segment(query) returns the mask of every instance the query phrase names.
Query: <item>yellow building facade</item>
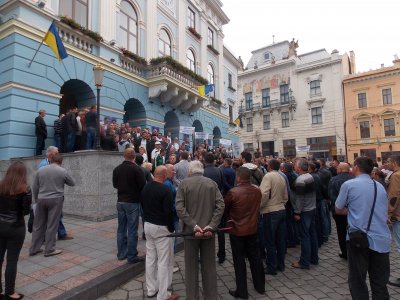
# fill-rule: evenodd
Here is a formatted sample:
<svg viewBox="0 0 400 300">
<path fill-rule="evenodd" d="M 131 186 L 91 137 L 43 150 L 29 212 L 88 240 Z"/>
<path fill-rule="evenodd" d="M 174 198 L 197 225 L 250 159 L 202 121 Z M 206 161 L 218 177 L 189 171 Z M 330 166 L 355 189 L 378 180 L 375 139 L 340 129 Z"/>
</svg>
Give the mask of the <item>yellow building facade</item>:
<svg viewBox="0 0 400 300">
<path fill-rule="evenodd" d="M 399 124 L 400 110 L 400 60 L 395 60 L 393 66 L 348 76 L 344 79 L 343 83 L 346 119 L 345 127 L 346 135 L 347 155 L 349 163 L 353 163 L 356 158 L 362 156 L 369 156 L 380 164 L 386 161 L 390 155 L 400 155 L 400 128 Z"/>
</svg>

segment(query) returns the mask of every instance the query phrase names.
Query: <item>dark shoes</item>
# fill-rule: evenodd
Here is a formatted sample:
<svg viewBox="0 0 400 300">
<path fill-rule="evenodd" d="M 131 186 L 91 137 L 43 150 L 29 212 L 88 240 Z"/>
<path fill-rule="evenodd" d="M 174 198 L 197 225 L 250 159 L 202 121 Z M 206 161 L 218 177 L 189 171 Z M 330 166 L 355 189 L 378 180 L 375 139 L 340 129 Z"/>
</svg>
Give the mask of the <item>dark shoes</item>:
<svg viewBox="0 0 400 300">
<path fill-rule="evenodd" d="M 40 249 L 38 251 L 31 253 L 29 253 L 29 256 L 34 256 L 38 254 L 44 252 L 42 251 L 44 250 Z"/>
<path fill-rule="evenodd" d="M 400 278 L 395 279 L 393 278 L 394 279 L 389 279 L 389 280 L 388 284 L 392 286 L 400 287 Z"/>
<path fill-rule="evenodd" d="M 238 295 L 238 292 L 233 290 L 229 290 L 229 293 L 232 297 L 242 299 L 248 299 L 248 296 L 243 297 L 243 296 Z"/>
<path fill-rule="evenodd" d="M 223 264 L 225 261 L 225 257 L 220 257 L 219 259 L 218 257 L 218 262 L 219 264 Z"/>
<path fill-rule="evenodd" d="M 339 257 L 343 259 L 347 260 L 347 255 L 342 254 L 344 253 L 339 253 Z"/>
<path fill-rule="evenodd" d="M 269 275 L 273 275 L 273 276 L 277 275 L 277 272 L 275 271 L 276 272 L 268 270 L 268 268 L 265 268 L 264 271 L 265 274 Z"/>
<path fill-rule="evenodd" d="M 66 235 L 62 237 L 58 237 L 58 240 L 71 240 L 75 238 L 69 235 Z"/>
<path fill-rule="evenodd" d="M 10 297 L 10 295 L 0 295 L 3 297 L 0 299 L 9 300 L 19 300 L 24 298 L 24 294 L 17 294 L 20 295 L 16 298 Z"/>
<path fill-rule="evenodd" d="M 128 264 L 135 264 L 140 262 L 145 261 L 145 257 L 143 256 L 137 256 L 136 258 L 130 261 L 128 259 Z"/>
<path fill-rule="evenodd" d="M 304 269 L 305 269 L 309 270 L 310 268 L 311 267 L 302 265 L 298 262 L 293 262 L 292 265 L 293 268 Z"/>
</svg>

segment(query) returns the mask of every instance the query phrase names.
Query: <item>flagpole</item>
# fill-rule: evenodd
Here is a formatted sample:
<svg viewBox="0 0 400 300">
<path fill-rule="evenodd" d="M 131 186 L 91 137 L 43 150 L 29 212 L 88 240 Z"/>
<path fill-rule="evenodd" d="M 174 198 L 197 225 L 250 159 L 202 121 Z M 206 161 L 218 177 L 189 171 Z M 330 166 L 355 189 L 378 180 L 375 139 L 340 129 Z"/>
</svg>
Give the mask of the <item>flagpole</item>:
<svg viewBox="0 0 400 300">
<path fill-rule="evenodd" d="M 33 57 L 29 63 L 28 66 L 29 69 L 31 65 L 38 52 L 44 41 L 44 38 L 43 38 Z M 51 24 L 55 22 L 55 20 L 54 18 Z M 47 35 L 48 30 L 46 33 Z"/>
</svg>

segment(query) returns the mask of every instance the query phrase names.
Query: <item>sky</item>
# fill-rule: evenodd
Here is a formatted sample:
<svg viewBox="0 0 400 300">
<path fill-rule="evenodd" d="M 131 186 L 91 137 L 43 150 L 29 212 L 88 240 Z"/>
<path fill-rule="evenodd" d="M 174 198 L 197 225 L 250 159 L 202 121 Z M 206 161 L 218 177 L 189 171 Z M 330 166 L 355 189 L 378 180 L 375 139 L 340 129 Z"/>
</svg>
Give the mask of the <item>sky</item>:
<svg viewBox="0 0 400 300">
<path fill-rule="evenodd" d="M 299 47 L 296 52 L 300 54 L 324 48 L 330 53 L 336 48 L 341 54 L 354 50 L 356 58 L 356 72 L 361 72 L 379 68 L 383 64 L 390 67 L 396 53 L 400 56 L 400 0 L 394 0 L 306 0 L 291 0 L 281 1 L 259 0 L 223 0 L 223 9 L 231 21 L 222 28 L 225 36 L 224 43 L 236 56 L 241 56 L 246 66 L 251 56 L 251 51 L 272 44 L 274 34 L 276 42 L 295 39 L 299 41 Z"/>
</svg>

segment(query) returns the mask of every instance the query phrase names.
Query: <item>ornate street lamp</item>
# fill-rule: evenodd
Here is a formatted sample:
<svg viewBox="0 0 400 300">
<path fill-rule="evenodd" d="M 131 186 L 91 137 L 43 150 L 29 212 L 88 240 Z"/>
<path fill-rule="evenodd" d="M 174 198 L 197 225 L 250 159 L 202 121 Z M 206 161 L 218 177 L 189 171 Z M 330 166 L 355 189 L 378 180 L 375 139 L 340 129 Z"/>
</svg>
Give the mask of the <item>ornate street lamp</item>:
<svg viewBox="0 0 400 300">
<path fill-rule="evenodd" d="M 93 68 L 93 69 L 95 84 L 97 88 L 97 105 L 96 103 L 97 109 L 97 118 L 96 137 L 96 150 L 101 150 L 100 139 L 100 90 L 102 86 L 104 75 L 105 70 L 100 63 L 97 63 Z"/>
</svg>

